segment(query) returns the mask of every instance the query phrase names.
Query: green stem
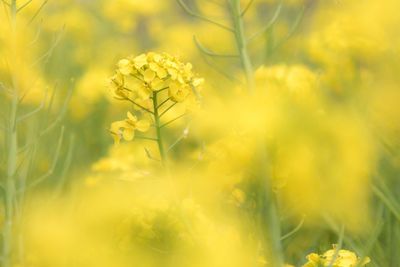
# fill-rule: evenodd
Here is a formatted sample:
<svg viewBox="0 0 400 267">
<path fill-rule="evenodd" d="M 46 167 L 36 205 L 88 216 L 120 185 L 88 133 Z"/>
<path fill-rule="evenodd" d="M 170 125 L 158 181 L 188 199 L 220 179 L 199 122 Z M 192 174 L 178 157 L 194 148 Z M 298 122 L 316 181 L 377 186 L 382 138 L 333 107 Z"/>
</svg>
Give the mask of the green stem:
<svg viewBox="0 0 400 267">
<path fill-rule="evenodd" d="M 17 168 L 17 153 L 18 149 L 17 136 L 17 118 L 18 102 L 17 83 L 13 74 L 12 81 L 14 90 L 11 105 L 9 120 L 10 124 L 7 132 L 8 148 L 7 171 L 5 190 L 5 221 L 3 231 L 3 241 L 2 258 L 3 262 L 2 266 L 9 267 L 12 265 L 11 257 L 12 251 L 12 241 L 14 210 L 15 188 L 15 182 L 14 180 Z M 10 6 L 10 11 L 12 35 L 12 54 L 16 56 L 16 17 L 17 11 L 16 0 L 12 0 Z M 12 72 L 15 71 L 15 66 L 13 63 L 12 68 Z"/>
<path fill-rule="evenodd" d="M 157 92 L 153 92 L 153 98 L 152 96 L 153 101 L 153 105 L 154 111 L 153 116 L 154 114 L 154 120 L 156 132 L 157 140 L 158 147 L 162 164 L 165 165 L 166 159 L 166 153 L 164 149 L 162 134 L 161 129 L 160 117 L 159 113 L 158 106 Z"/>
<path fill-rule="evenodd" d="M 17 6 L 17 0 L 12 0 L 10 6 L 11 23 L 12 28 L 13 32 L 13 34 L 15 34 L 16 26 L 16 22 Z"/>
<path fill-rule="evenodd" d="M 255 85 L 253 73 L 253 67 L 248 51 L 247 42 L 244 29 L 243 19 L 241 7 L 240 0 L 231 0 L 231 9 L 234 31 L 236 44 L 246 78 L 249 91 L 252 92 L 254 91 Z"/>
<path fill-rule="evenodd" d="M 339 251 L 341 250 L 343 244 L 344 232 L 344 225 L 342 225 L 339 233 L 339 237 L 338 244 L 336 245 L 334 254 L 332 258 L 329 263 L 328 267 L 332 267 L 339 255 Z"/>
<path fill-rule="evenodd" d="M 8 152 L 7 169 L 7 173 L 5 191 L 5 222 L 3 230 L 3 249 L 2 254 L 3 264 L 2 266 L 6 267 L 11 266 L 12 237 L 13 227 L 14 210 L 15 188 L 15 184 L 14 180 L 17 167 L 17 152 L 18 148 L 17 139 L 17 134 L 16 119 L 17 111 L 18 99 L 16 91 L 12 101 L 11 107 L 10 120 L 10 125 L 8 130 L 7 137 L 9 143 Z"/>
</svg>

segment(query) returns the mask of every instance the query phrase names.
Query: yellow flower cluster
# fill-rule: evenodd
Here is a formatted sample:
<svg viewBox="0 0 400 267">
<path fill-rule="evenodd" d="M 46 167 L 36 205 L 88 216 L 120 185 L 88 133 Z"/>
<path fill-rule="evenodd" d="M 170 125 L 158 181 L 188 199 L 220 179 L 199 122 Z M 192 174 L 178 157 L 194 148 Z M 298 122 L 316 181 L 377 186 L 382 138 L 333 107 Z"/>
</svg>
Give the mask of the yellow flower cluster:
<svg viewBox="0 0 400 267">
<path fill-rule="evenodd" d="M 166 53 L 160 54 L 152 52 L 134 57 L 130 57 L 120 60 L 117 65 L 118 68 L 115 75 L 111 79 L 111 87 L 116 96 L 123 99 L 129 98 L 133 100 L 137 99 L 141 101 L 149 99 L 152 93 L 168 89 L 170 99 L 175 102 L 182 102 L 187 99 L 189 95 L 191 95 L 193 91 L 198 90 L 204 79 L 197 78 L 192 71 L 192 65 L 189 63 L 185 64 L 181 62 L 176 58 Z"/>
<path fill-rule="evenodd" d="M 341 250 L 343 249 L 337 250 L 334 245 L 333 249 L 328 250 L 324 254 L 320 255 L 313 253 L 309 254 L 307 257 L 308 262 L 302 266 L 305 267 L 315 267 L 322 266 L 343 267 L 347 267 L 364 266 L 370 262 L 370 259 L 367 257 L 361 260 L 355 253 L 347 250 Z"/>
<path fill-rule="evenodd" d="M 117 64 L 117 69 L 115 74 L 110 80 L 110 87 L 115 98 L 119 100 L 129 101 L 139 111 L 152 115 L 156 130 L 160 131 L 160 118 L 176 104 L 188 100 L 187 103 L 193 102 L 196 98 L 199 90 L 203 82 L 203 78 L 198 78 L 192 71 L 192 65 L 189 63 L 182 63 L 177 58 L 165 53 L 160 54 L 152 52 L 134 57 L 132 56 L 120 60 Z M 139 120 L 129 112 L 128 119 L 112 123 L 110 131 L 114 135 L 115 143 L 119 143 L 122 138 L 128 141 L 133 139 L 135 129 L 144 132 L 149 129 L 149 122 L 145 120 Z M 169 101 L 173 103 L 168 108 L 165 104 Z"/>
</svg>

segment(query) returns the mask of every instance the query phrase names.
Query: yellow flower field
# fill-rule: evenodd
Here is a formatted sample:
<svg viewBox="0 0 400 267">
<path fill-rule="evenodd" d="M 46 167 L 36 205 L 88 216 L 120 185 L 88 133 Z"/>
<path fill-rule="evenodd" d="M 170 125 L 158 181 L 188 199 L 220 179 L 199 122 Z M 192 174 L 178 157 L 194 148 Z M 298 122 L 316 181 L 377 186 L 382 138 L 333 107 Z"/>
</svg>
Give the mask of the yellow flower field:
<svg viewBox="0 0 400 267">
<path fill-rule="evenodd" d="M 400 90 L 400 2 L 395 0 L 5 0 L 0 2 L 0 267 L 286 267 L 400 267 Z"/>
</svg>

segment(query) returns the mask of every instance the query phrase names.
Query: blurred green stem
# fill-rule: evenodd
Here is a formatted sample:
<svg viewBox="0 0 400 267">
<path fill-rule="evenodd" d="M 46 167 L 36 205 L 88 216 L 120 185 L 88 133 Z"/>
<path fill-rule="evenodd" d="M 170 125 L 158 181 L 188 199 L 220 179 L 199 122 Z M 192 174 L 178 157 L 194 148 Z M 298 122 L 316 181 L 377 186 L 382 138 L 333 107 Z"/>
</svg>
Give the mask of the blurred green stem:
<svg viewBox="0 0 400 267">
<path fill-rule="evenodd" d="M 269 165 L 269 160 L 266 148 L 267 146 L 264 139 L 260 138 L 257 142 L 261 145 L 256 149 L 259 169 L 259 193 L 258 191 L 259 199 L 259 208 L 258 212 L 261 235 L 265 243 L 265 247 L 267 251 L 267 255 L 271 263 L 270 263 L 272 267 L 279 267 L 284 266 L 284 256 L 282 244 L 282 233 L 280 215 L 277 194 L 273 187 L 271 172 Z"/>
<path fill-rule="evenodd" d="M 253 73 L 253 67 L 248 51 L 248 46 L 245 34 L 243 20 L 243 15 L 242 17 L 243 12 L 241 8 L 240 0 L 230 0 L 231 5 L 231 9 L 232 19 L 235 37 L 237 47 L 238 51 L 246 78 L 248 87 L 250 93 L 254 91 L 255 85 Z"/>
<path fill-rule="evenodd" d="M 14 182 L 17 166 L 17 153 L 18 149 L 17 138 L 17 114 L 19 98 L 18 100 L 17 82 L 13 74 L 15 70 L 15 64 L 12 64 L 12 78 L 13 90 L 9 118 L 9 127 L 7 131 L 8 150 L 7 167 L 7 174 L 5 188 L 5 221 L 3 231 L 3 235 L 2 266 L 7 267 L 12 266 L 11 258 L 13 225 L 15 190 L 15 180 Z M 16 0 L 12 0 L 10 4 L 10 12 L 12 36 L 12 58 L 15 59 L 16 53 L 16 26 L 17 2 Z"/>
<path fill-rule="evenodd" d="M 11 266 L 12 235 L 13 229 L 14 206 L 15 190 L 15 186 L 14 179 L 16 171 L 17 159 L 17 141 L 16 118 L 18 102 L 18 98 L 16 92 L 14 92 L 13 101 L 12 99 L 10 114 L 10 123 L 7 135 L 8 143 L 9 144 L 8 149 L 7 172 L 6 184 L 5 189 L 5 220 L 3 232 L 3 249 L 2 254 L 3 264 L 2 266 L 6 267 Z"/>
<path fill-rule="evenodd" d="M 16 26 L 16 22 L 17 6 L 17 0 L 12 0 L 10 4 L 11 25 L 13 34 L 15 34 Z"/>
<path fill-rule="evenodd" d="M 162 134 L 161 129 L 162 126 L 160 122 L 160 116 L 158 106 L 157 92 L 153 92 L 153 98 L 152 96 L 153 104 L 153 108 L 154 112 L 153 114 L 154 118 L 154 122 L 156 131 L 157 141 L 159 151 L 162 164 L 165 165 L 166 159 L 166 153 L 164 149 Z"/>
</svg>

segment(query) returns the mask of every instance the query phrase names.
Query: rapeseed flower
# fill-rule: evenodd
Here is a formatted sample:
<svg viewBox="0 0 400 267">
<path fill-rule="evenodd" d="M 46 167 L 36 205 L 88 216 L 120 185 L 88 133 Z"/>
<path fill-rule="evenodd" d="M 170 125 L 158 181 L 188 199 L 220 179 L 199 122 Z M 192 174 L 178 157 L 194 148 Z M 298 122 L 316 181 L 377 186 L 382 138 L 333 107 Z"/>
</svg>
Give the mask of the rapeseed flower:
<svg viewBox="0 0 400 267">
<path fill-rule="evenodd" d="M 127 111 L 127 119 L 120 121 L 113 122 L 111 125 L 110 131 L 112 134 L 114 138 L 115 143 L 118 144 L 122 138 L 127 141 L 132 141 L 135 135 L 135 130 L 137 130 L 141 132 L 145 132 L 149 130 L 150 124 L 147 120 L 138 120 L 138 118 L 131 113 Z"/>
<path fill-rule="evenodd" d="M 204 80 L 199 78 L 192 72 L 192 66 L 190 63 L 184 64 L 176 58 L 166 53 L 158 53 L 150 52 L 135 57 L 131 56 L 120 60 L 117 65 L 117 69 L 116 73 L 111 79 L 111 89 L 115 95 L 124 99 L 129 98 L 133 95 L 137 95 L 140 99 L 149 99 L 152 93 L 168 89 L 170 99 L 175 102 L 182 102 L 187 99 L 193 90 L 198 90 Z"/>
</svg>

